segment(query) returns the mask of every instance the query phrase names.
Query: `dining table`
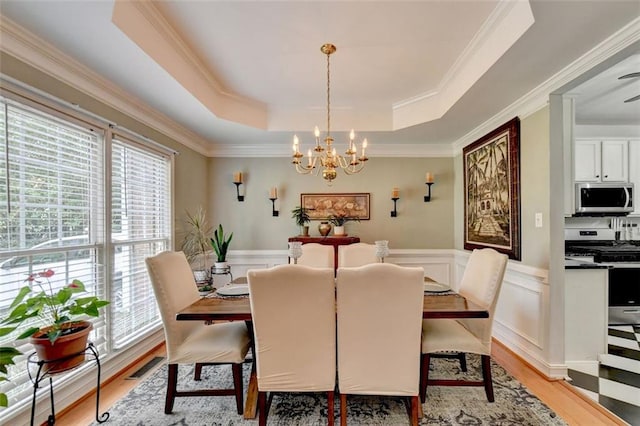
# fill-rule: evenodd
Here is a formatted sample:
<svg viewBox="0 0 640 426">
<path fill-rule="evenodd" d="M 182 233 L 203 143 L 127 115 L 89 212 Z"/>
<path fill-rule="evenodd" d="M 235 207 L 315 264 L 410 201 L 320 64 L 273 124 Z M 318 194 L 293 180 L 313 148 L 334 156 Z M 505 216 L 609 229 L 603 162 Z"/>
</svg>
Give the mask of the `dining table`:
<svg viewBox="0 0 640 426">
<path fill-rule="evenodd" d="M 206 322 L 223 321 L 245 321 L 251 335 L 253 331 L 250 301 L 248 295 L 236 296 L 218 296 L 215 292 L 201 298 L 177 312 L 176 319 L 180 321 L 202 321 Z M 452 291 L 440 292 L 424 292 L 423 318 L 428 319 L 447 318 L 451 319 L 474 318 L 489 318 L 488 310 L 468 300 L 463 296 Z M 255 419 L 257 411 L 257 399 L 258 395 L 257 376 L 255 370 L 255 363 L 253 363 L 245 402 L 244 419 Z M 246 277 L 238 277 L 228 285 L 246 284 Z M 425 282 L 434 282 L 430 277 L 425 277 Z"/>
</svg>

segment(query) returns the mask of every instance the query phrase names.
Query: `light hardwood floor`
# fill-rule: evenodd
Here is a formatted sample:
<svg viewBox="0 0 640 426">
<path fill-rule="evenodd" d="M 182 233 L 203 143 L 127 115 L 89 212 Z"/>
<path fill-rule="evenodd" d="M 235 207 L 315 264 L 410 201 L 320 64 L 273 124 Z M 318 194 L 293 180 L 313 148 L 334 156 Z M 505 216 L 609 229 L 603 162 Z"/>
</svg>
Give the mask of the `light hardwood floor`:
<svg viewBox="0 0 640 426">
<path fill-rule="evenodd" d="M 495 340 L 492 351 L 492 358 L 553 410 L 570 425 L 587 425 L 591 426 L 608 425 L 623 425 L 627 424 L 596 403 L 582 397 L 572 387 L 562 380 L 551 381 L 541 375 L 520 358 Z M 124 380 L 131 374 L 155 356 L 165 356 L 164 346 L 160 346 L 121 372 L 118 376 L 104 384 L 101 391 L 100 412 L 107 411 L 109 407 L 141 382 L 137 380 Z M 90 393 L 80 400 L 74 406 L 59 413 L 56 419 L 56 426 L 75 426 L 88 425 L 94 421 L 95 411 L 95 393 Z M 106 424 L 121 424 L 115 418 Z"/>
</svg>

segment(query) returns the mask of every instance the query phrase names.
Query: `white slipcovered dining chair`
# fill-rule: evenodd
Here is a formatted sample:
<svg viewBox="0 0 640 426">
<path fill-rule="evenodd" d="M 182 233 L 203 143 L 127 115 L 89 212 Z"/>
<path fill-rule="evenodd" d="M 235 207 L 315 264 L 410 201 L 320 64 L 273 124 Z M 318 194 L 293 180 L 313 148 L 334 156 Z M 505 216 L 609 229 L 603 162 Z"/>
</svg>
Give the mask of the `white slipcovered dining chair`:
<svg viewBox="0 0 640 426">
<path fill-rule="evenodd" d="M 301 265 L 319 268 L 334 268 L 334 250 L 333 246 L 316 243 L 308 243 L 302 245 L 302 255 L 297 260 L 297 265 Z M 295 263 L 292 258 L 289 263 Z"/>
<path fill-rule="evenodd" d="M 334 394 L 336 370 L 336 330 L 334 272 L 332 268 L 314 268 L 301 265 L 281 265 L 269 269 L 249 270 L 247 274 L 249 286 L 256 355 L 258 394 L 259 425 L 266 425 L 272 394 L 267 398 L 267 392 L 327 392 L 328 402 L 328 425 L 334 424 Z"/>
<path fill-rule="evenodd" d="M 166 343 L 168 371 L 168 380 L 165 404 L 165 414 L 171 414 L 176 397 L 193 396 L 235 395 L 238 415 L 243 413 L 243 404 L 242 364 L 250 346 L 250 339 L 245 322 L 231 322 L 208 325 L 198 321 L 176 321 L 176 313 L 200 298 L 192 271 L 183 252 L 166 252 L 146 258 L 147 269 L 151 280 L 163 323 Z M 196 364 L 196 380 L 199 379 L 199 373 L 202 365 L 219 364 L 231 364 L 234 383 L 234 389 L 206 389 L 183 391 L 177 390 L 178 364 Z"/>
<path fill-rule="evenodd" d="M 418 267 L 402 267 L 397 265 L 377 263 L 354 268 L 339 268 L 337 272 L 338 384 L 341 401 L 341 425 L 346 425 L 347 415 L 346 395 L 383 395 L 408 397 L 410 401 L 410 419 L 412 425 L 418 425 L 420 354 L 420 341 L 424 298 L 423 269 Z"/>
<path fill-rule="evenodd" d="M 456 386 L 484 386 L 488 401 L 493 402 L 494 398 L 491 374 L 491 336 L 495 310 L 507 263 L 508 257 L 492 249 L 488 248 L 474 250 L 468 260 L 460 286 L 459 293 L 468 300 L 486 309 L 490 313 L 487 319 L 423 319 L 421 385 L 421 401 L 425 401 L 427 389 L 427 385 Z M 431 354 L 443 352 L 475 353 L 481 355 L 482 365 L 483 381 L 449 380 L 429 380 L 429 367 Z"/>
<path fill-rule="evenodd" d="M 338 267 L 356 267 L 379 262 L 379 259 L 376 255 L 376 246 L 372 244 L 362 243 L 351 244 L 338 246 Z"/>
</svg>

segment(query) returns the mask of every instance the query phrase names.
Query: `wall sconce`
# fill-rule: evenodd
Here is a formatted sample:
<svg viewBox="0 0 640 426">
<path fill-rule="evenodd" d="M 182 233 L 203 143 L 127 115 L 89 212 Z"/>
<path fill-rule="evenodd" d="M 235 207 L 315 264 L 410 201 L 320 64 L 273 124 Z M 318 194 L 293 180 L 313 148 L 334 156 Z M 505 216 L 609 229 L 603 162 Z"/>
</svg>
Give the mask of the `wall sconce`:
<svg viewBox="0 0 640 426">
<path fill-rule="evenodd" d="M 272 203 L 272 216 L 276 217 L 279 216 L 279 212 L 275 208 L 275 200 L 277 200 L 277 187 L 273 187 L 270 189 L 269 198 Z"/>
<path fill-rule="evenodd" d="M 397 212 L 396 205 L 397 201 L 399 198 L 399 189 L 397 188 L 393 188 L 392 193 L 392 199 L 394 203 L 393 211 L 391 211 L 391 217 L 397 217 Z"/>
<path fill-rule="evenodd" d="M 427 195 L 424 196 L 424 202 L 430 202 L 431 198 L 431 187 L 434 183 L 434 178 L 432 173 L 428 172 L 427 171 L 425 178 L 425 182 L 427 186 Z"/>
<path fill-rule="evenodd" d="M 240 189 L 239 191 L 240 186 L 243 182 L 243 176 L 242 172 L 235 172 L 233 176 L 233 182 L 236 186 L 237 194 L 237 199 L 240 203 L 244 201 L 244 195 L 240 195 Z"/>
</svg>

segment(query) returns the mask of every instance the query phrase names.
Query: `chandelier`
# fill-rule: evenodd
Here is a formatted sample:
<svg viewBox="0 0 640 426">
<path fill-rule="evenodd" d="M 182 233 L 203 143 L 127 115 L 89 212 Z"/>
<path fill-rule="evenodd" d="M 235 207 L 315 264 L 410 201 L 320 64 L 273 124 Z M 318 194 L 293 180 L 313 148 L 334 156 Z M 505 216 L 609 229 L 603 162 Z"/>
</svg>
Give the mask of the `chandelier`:
<svg viewBox="0 0 640 426">
<path fill-rule="evenodd" d="M 357 157 L 357 147 L 354 141 L 355 134 L 353 128 L 350 133 L 348 148 L 343 155 L 339 155 L 333 145 L 334 140 L 331 136 L 330 119 L 330 55 L 336 51 L 336 47 L 332 44 L 323 44 L 320 49 L 327 57 L 327 126 L 326 135 L 324 138 L 324 147 L 320 142 L 320 131 L 316 125 L 314 132 L 316 144 L 313 150 L 309 149 L 307 155 L 307 160 L 304 162 L 304 155 L 299 151 L 300 146 L 298 137 L 294 134 L 293 143 L 293 163 L 297 172 L 303 174 L 309 174 L 316 170 L 316 176 L 320 173 L 322 167 L 322 176 L 330 184 L 337 176 L 337 168 L 343 169 L 347 175 L 358 173 L 364 168 L 365 162 L 369 159 L 365 156 L 365 152 L 367 145 L 367 139 L 365 138 L 362 143 L 361 156 Z"/>
</svg>

